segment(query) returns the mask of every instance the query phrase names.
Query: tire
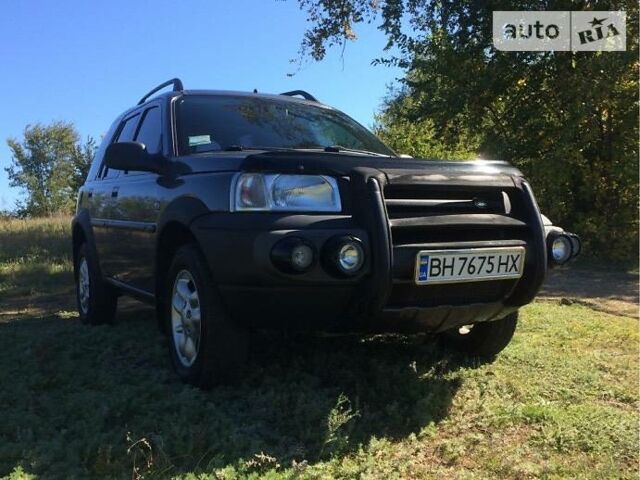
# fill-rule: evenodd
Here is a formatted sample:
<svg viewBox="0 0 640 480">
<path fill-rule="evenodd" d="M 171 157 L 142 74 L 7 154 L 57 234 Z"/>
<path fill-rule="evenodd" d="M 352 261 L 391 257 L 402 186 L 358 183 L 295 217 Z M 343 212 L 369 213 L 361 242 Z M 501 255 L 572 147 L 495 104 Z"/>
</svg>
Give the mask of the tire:
<svg viewBox="0 0 640 480">
<path fill-rule="evenodd" d="M 112 287 L 105 283 L 100 272 L 97 258 L 84 242 L 78 250 L 74 264 L 74 273 L 76 288 L 76 294 L 77 306 L 81 322 L 94 325 L 112 323 L 117 309 L 117 293 Z"/>
<path fill-rule="evenodd" d="M 165 321 L 170 353 L 175 370 L 183 382 L 205 389 L 221 383 L 233 383 L 241 377 L 243 367 L 246 362 L 249 336 L 247 329 L 238 325 L 232 320 L 224 309 L 203 256 L 194 244 L 182 246 L 176 253 L 168 272 L 165 293 Z"/>
<path fill-rule="evenodd" d="M 472 325 L 470 329 L 467 326 L 446 331 L 443 334 L 443 340 L 450 346 L 456 350 L 475 357 L 493 358 L 505 348 L 510 342 L 516 329 L 518 317 L 518 312 L 514 312 L 499 320 L 479 323 Z"/>
</svg>

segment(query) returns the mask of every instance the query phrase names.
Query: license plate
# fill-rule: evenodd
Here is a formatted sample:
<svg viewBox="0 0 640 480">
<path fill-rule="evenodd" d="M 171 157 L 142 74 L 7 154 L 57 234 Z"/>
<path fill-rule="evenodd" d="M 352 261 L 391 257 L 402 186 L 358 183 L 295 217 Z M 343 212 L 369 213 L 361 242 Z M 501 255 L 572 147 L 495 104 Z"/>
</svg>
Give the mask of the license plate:
<svg viewBox="0 0 640 480">
<path fill-rule="evenodd" d="M 525 247 L 497 247 L 493 248 L 482 248 L 459 250 L 446 250 L 420 251 L 417 255 L 415 277 L 416 284 L 428 284 L 465 282 L 520 278 L 523 272 L 525 255 Z"/>
</svg>

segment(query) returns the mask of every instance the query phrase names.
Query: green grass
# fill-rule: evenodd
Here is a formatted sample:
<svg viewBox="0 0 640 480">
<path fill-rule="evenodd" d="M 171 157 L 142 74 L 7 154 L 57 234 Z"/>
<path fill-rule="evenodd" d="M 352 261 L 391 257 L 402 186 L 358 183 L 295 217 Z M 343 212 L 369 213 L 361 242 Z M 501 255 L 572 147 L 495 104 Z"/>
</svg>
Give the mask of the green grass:
<svg viewBox="0 0 640 480">
<path fill-rule="evenodd" d="M 598 312 L 583 306 L 538 302 L 524 308 L 514 341 L 491 365 L 468 360 L 442 349 L 437 341 L 416 337 L 393 336 L 345 337 L 256 335 L 248 377 L 241 385 L 202 392 L 179 383 L 170 367 L 164 337 L 156 331 L 152 309 L 126 309 L 113 326 L 88 327 L 79 324 L 69 296 L 71 278 L 68 253 L 68 219 L 0 226 L 0 296 L 4 310 L 12 310 L 26 295 L 50 299 L 43 307 L 36 301 L 11 315 L 0 315 L 0 477 L 13 478 L 167 478 L 212 479 L 265 478 L 270 479 L 401 478 L 638 478 L 638 320 Z M 21 240 L 12 240 L 15 228 Z M 44 272 L 55 272 L 49 280 Z"/>
</svg>

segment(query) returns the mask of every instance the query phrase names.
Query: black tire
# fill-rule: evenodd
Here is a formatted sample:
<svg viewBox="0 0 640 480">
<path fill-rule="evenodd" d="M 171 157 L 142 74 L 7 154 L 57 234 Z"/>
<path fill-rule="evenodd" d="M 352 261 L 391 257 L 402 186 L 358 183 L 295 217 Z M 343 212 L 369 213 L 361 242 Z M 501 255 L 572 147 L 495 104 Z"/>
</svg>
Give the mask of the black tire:
<svg viewBox="0 0 640 480">
<path fill-rule="evenodd" d="M 105 283 L 101 275 L 97 259 L 90 248 L 84 242 L 79 248 L 77 252 L 74 264 L 74 273 L 76 288 L 76 294 L 77 306 L 81 321 L 86 324 L 90 324 L 95 325 L 99 324 L 112 323 L 114 319 L 117 308 L 117 292 L 109 285 Z M 82 298 L 80 277 L 85 260 L 88 273 L 88 300 Z"/>
<path fill-rule="evenodd" d="M 189 244 L 180 248 L 176 253 L 168 272 L 165 290 L 164 312 L 167 335 L 173 365 L 178 375 L 185 382 L 206 390 L 219 383 L 232 383 L 241 378 L 243 368 L 246 362 L 248 351 L 249 334 L 247 329 L 239 325 L 230 318 L 223 306 L 203 256 L 196 245 Z M 188 333 L 176 333 L 172 319 L 174 296 L 174 286 L 178 280 L 185 282 L 191 293 L 196 292 L 200 319 L 199 337 L 196 343 Z M 194 332 L 196 323 L 184 323 L 191 310 L 181 315 L 176 308 L 176 326 L 184 332 Z M 179 351 L 178 343 L 184 347 L 186 341 L 180 339 L 188 338 L 192 345 L 197 345 L 195 354 L 188 359 L 183 350 Z M 185 271 L 189 274 L 185 280 Z M 177 302 L 183 297 L 177 296 Z"/>
<path fill-rule="evenodd" d="M 475 357 L 493 358 L 505 348 L 510 342 L 516 329 L 518 317 L 518 312 L 514 312 L 499 320 L 474 324 L 468 333 L 462 335 L 458 328 L 443 332 L 443 340 L 450 346 L 456 350 Z"/>
</svg>

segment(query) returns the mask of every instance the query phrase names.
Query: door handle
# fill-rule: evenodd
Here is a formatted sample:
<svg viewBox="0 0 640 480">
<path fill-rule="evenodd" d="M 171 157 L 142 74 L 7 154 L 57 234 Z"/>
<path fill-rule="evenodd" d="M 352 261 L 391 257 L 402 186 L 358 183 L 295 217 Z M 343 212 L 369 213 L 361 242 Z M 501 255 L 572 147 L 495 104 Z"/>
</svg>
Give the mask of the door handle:
<svg viewBox="0 0 640 480">
<path fill-rule="evenodd" d="M 117 198 L 118 194 L 119 187 L 114 187 L 111 193 L 111 197 L 113 198 Z"/>
<path fill-rule="evenodd" d="M 92 198 L 93 194 L 93 190 L 87 190 L 87 198 Z"/>
</svg>

